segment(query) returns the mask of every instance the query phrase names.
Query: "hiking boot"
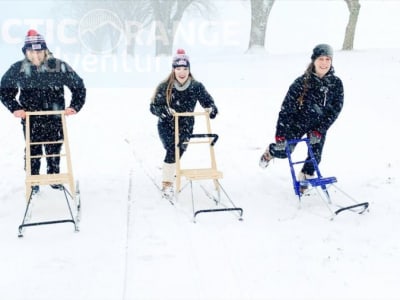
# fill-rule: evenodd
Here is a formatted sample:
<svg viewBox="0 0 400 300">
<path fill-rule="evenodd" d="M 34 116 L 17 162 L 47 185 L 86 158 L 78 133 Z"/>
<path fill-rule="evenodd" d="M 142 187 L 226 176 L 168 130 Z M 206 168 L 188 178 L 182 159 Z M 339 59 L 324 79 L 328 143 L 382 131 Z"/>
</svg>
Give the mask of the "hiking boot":
<svg viewBox="0 0 400 300">
<path fill-rule="evenodd" d="M 299 180 L 300 187 L 300 191 L 299 189 L 300 194 L 304 194 L 308 189 L 309 188 L 309 184 L 308 180 L 316 177 L 314 175 L 310 175 L 302 172 L 300 172 L 297 177 L 298 182 Z"/>
<path fill-rule="evenodd" d="M 302 181 L 307 181 L 307 180 L 315 178 L 315 175 L 311 175 L 304 173 L 302 171 L 300 172 L 299 173 L 297 177 L 297 180 L 301 182 Z"/>
<path fill-rule="evenodd" d="M 273 158 L 273 157 L 270 153 L 268 148 L 263 154 L 260 159 L 259 162 L 259 166 L 264 169 L 265 167 L 266 169 L 269 164 L 269 163 Z"/>
<path fill-rule="evenodd" d="M 59 184 L 51 184 L 50 187 L 54 189 L 63 190 L 63 185 Z"/>
<path fill-rule="evenodd" d="M 38 193 L 39 193 L 40 189 L 41 188 L 37 185 L 31 187 L 32 191 L 32 195 L 34 195 Z"/>
<path fill-rule="evenodd" d="M 174 183 L 170 182 L 163 181 L 162 184 L 162 194 L 163 198 L 172 199 L 174 196 L 174 189 L 173 184 Z"/>
</svg>

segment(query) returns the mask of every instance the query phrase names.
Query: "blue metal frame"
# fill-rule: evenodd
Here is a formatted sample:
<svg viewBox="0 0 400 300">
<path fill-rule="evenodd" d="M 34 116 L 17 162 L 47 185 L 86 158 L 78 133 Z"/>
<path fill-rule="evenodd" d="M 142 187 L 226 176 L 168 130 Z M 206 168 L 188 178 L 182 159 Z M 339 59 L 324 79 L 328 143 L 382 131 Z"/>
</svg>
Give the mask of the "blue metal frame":
<svg viewBox="0 0 400 300">
<path fill-rule="evenodd" d="M 300 200 L 303 195 L 303 190 L 309 187 L 320 187 L 324 192 L 329 203 L 332 203 L 330 196 L 328 192 L 327 185 L 334 185 L 337 190 L 343 194 L 346 197 L 354 202 L 355 204 L 349 206 L 341 207 L 340 206 L 338 210 L 334 211 L 334 215 L 347 210 L 357 212 L 361 214 L 368 210 L 369 202 L 358 203 L 352 199 L 352 198 L 333 184 L 337 182 L 336 177 L 323 177 L 319 168 L 310 144 L 310 141 L 307 137 L 302 139 L 295 139 L 287 141 L 285 148 L 288 159 L 293 183 L 293 187 L 296 195 L 298 196 Z M 317 176 L 314 178 L 307 179 L 300 181 L 297 179 L 294 166 L 298 164 L 303 164 L 307 162 L 311 162 L 313 165 Z M 293 161 L 291 154 L 295 145 L 301 142 L 305 142 L 307 146 L 309 159 L 297 161 Z"/>
<path fill-rule="evenodd" d="M 308 138 L 304 138 L 302 139 L 295 139 L 287 141 L 285 149 L 288 159 L 293 182 L 293 186 L 295 193 L 298 197 L 302 197 L 302 189 L 309 186 L 316 187 L 320 186 L 329 198 L 329 195 L 327 190 L 326 185 L 338 182 L 337 181 L 336 177 L 323 177 L 318 166 L 318 164 L 311 147 L 310 142 Z M 303 164 L 307 162 L 311 162 L 314 166 L 317 176 L 316 178 L 307 179 L 303 181 L 299 181 L 296 176 L 294 166 L 298 164 Z M 291 154 L 291 150 L 293 149 L 293 146 L 301 142 L 305 142 L 307 146 L 309 156 L 309 160 L 293 161 Z"/>
</svg>

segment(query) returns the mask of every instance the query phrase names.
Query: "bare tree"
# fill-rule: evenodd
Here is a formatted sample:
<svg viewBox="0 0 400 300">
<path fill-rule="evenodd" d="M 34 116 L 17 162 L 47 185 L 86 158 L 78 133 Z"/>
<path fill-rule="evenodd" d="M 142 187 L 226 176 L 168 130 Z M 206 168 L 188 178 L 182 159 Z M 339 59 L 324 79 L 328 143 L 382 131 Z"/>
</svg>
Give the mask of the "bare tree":
<svg viewBox="0 0 400 300">
<path fill-rule="evenodd" d="M 127 54 L 134 56 L 136 43 L 136 38 L 140 30 L 148 26 L 152 22 L 151 7 L 150 3 L 146 0 L 128 0 L 125 9 L 119 11 L 119 15 L 125 24 L 124 28 L 126 41 L 126 48 Z"/>
<path fill-rule="evenodd" d="M 358 18 L 360 9 L 360 5 L 359 0 L 345 0 L 346 3 L 349 11 L 349 16 L 348 23 L 346 27 L 345 37 L 344 40 L 342 50 L 352 50 L 353 48 L 355 33 Z"/>
<path fill-rule="evenodd" d="M 211 10 L 211 3 L 207 0 L 167 0 L 169 1 L 161 0 L 150 0 L 153 13 L 153 19 L 155 23 L 155 33 L 156 51 L 156 55 L 170 55 L 172 52 L 172 47 L 176 32 L 177 29 L 181 21 L 185 11 L 191 6 L 199 12 L 203 13 Z"/>
<path fill-rule="evenodd" d="M 250 38 L 249 43 L 248 50 L 255 47 L 260 47 L 265 48 L 265 44 L 266 32 L 268 20 L 269 15 L 275 0 L 251 0 L 251 23 Z"/>
</svg>

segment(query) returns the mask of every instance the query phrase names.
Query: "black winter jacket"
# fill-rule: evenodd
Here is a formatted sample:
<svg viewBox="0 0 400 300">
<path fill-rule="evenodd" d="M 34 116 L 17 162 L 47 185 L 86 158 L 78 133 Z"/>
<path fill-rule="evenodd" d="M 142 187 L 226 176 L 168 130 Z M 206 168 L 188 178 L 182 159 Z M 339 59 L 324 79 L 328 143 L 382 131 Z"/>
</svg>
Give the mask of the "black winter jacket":
<svg viewBox="0 0 400 300">
<path fill-rule="evenodd" d="M 207 91 L 202 83 L 198 81 L 192 79 L 190 84 L 186 90 L 179 91 L 173 86 L 170 108 L 174 109 L 177 112 L 193 112 L 195 109 L 198 100 L 202 108 L 216 107 L 213 99 Z M 168 106 L 166 102 L 166 96 L 167 82 L 162 82 L 157 88 L 154 98 L 150 106 L 150 111 L 155 115 L 163 119 L 171 116 L 168 110 Z"/>
<path fill-rule="evenodd" d="M 315 130 L 324 135 L 337 118 L 343 107 L 344 93 L 342 82 L 339 77 L 335 76 L 333 66 L 330 70 L 323 78 L 319 78 L 316 74 L 311 74 L 307 81 L 307 86 L 305 92 L 304 91 L 305 74 L 297 78 L 291 85 L 282 104 L 276 127 L 276 136 L 294 136 L 293 131 L 302 134 Z M 304 93 L 302 106 L 298 99 Z"/>
<path fill-rule="evenodd" d="M 42 65 L 38 67 L 34 66 L 26 59 L 17 62 L 11 66 L 1 79 L 0 92 L 1 102 L 12 112 L 17 110 L 34 111 L 65 110 L 64 86 L 67 86 L 71 92 L 72 96 L 71 102 L 69 106 L 78 112 L 85 103 L 86 91 L 83 81 L 68 64 L 58 59 L 51 57 Z M 16 99 L 18 92 L 20 92 L 18 100 Z"/>
<path fill-rule="evenodd" d="M 179 113 L 182 112 L 193 112 L 198 101 L 203 108 L 207 108 L 212 107 L 216 111 L 217 109 L 213 99 L 207 91 L 202 83 L 192 79 L 189 86 L 185 90 L 180 91 L 173 87 L 172 92 L 170 107 Z M 166 100 L 166 96 L 167 82 L 162 82 L 157 88 L 154 99 L 150 105 L 150 111 L 155 115 L 159 117 L 159 123 L 163 123 L 163 127 L 167 127 L 165 134 L 162 132 L 159 134 L 163 136 L 172 134 L 170 130 L 174 128 L 174 120 L 168 109 L 168 106 Z M 193 133 L 194 117 L 182 117 L 179 124 L 180 132 L 185 132 L 189 134 Z"/>
<path fill-rule="evenodd" d="M 150 106 L 151 113 L 159 117 L 158 124 L 158 129 L 159 135 L 164 147 L 167 151 L 166 162 L 174 162 L 175 140 L 174 138 L 175 122 L 173 117 L 169 111 L 166 99 L 167 82 L 162 82 L 157 88 L 154 98 Z M 177 112 L 193 112 L 195 109 L 198 101 L 203 108 L 209 108 L 211 107 L 214 113 L 214 117 L 218 110 L 211 95 L 207 91 L 202 83 L 192 79 L 188 87 L 183 90 L 178 90 L 174 85 L 172 92 L 170 107 Z M 179 117 L 179 129 L 180 141 L 188 141 L 193 131 L 195 121 L 194 117 Z M 181 153 L 186 149 L 182 146 Z"/>
</svg>

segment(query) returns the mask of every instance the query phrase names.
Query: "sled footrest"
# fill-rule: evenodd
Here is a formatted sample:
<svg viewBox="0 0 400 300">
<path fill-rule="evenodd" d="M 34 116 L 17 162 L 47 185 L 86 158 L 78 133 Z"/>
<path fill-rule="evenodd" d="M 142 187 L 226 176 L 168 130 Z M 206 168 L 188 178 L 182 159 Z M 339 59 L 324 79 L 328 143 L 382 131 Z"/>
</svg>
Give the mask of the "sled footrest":
<svg viewBox="0 0 400 300">
<path fill-rule="evenodd" d="M 181 176 L 185 177 L 189 180 L 196 180 L 215 179 L 220 179 L 223 177 L 223 173 L 215 169 L 211 168 L 205 168 L 203 169 L 184 169 L 180 171 Z"/>
<path fill-rule="evenodd" d="M 323 177 L 319 178 L 313 178 L 305 180 L 305 181 L 309 182 L 310 185 L 314 187 L 327 185 L 329 184 L 336 183 L 337 181 L 336 177 Z"/>
<path fill-rule="evenodd" d="M 72 179 L 71 175 L 67 173 L 63 173 L 59 174 L 50 174 L 32 175 L 26 176 L 26 183 L 31 185 L 43 185 L 58 184 L 62 184 L 69 183 L 73 180 Z"/>
</svg>

